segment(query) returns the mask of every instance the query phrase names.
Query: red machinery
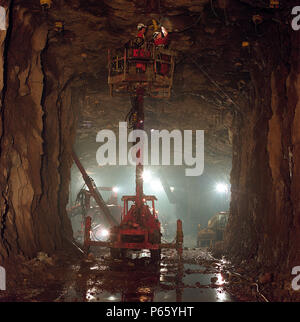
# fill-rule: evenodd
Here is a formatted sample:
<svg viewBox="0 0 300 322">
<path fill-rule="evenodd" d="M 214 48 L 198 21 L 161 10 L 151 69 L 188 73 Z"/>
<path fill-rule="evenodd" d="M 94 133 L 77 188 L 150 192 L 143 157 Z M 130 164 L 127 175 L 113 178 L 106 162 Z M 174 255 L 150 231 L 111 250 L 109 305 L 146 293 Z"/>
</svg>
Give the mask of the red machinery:
<svg viewBox="0 0 300 322">
<path fill-rule="evenodd" d="M 135 41 L 131 41 L 124 47 L 113 51 L 109 50 L 108 53 L 108 83 L 111 97 L 115 94 L 128 95 L 135 95 L 138 89 L 144 90 L 140 97 L 141 99 L 145 95 L 157 98 L 170 98 L 175 64 L 175 58 L 176 54 L 174 51 L 156 46 L 150 42 L 142 42 L 142 45 L 137 45 Z M 145 71 L 141 72 L 136 70 L 140 65 L 144 65 Z M 143 55 L 136 55 L 133 51 L 138 50 L 143 51 Z M 161 69 L 162 65 L 164 65 L 164 71 L 162 74 Z"/>
<path fill-rule="evenodd" d="M 92 196 L 98 205 L 99 207 L 103 212 L 109 224 L 113 226 L 118 224 L 118 222 L 111 214 L 99 191 L 96 186 L 94 182 L 87 174 L 81 163 L 78 158 L 74 151 L 72 151 L 72 157 L 81 173 L 86 184 L 89 190 L 89 192 Z M 86 202 L 88 203 L 87 208 L 89 208 L 89 203 L 90 199 L 86 197 Z"/>
<path fill-rule="evenodd" d="M 121 94 L 123 93 L 130 94 L 132 99 L 132 113 L 131 126 L 135 129 L 144 130 L 144 112 L 143 103 L 145 95 L 163 98 L 169 98 L 173 80 L 174 66 L 174 52 L 164 49 L 155 47 L 153 44 L 143 43 L 143 49 L 146 54 L 142 57 L 138 57 L 133 54 L 134 43 L 116 52 L 109 51 L 108 63 L 109 73 L 108 80 L 111 96 L 114 92 Z M 182 228 L 182 224 L 180 220 L 177 221 L 177 230 L 176 243 L 161 244 L 161 236 L 160 223 L 157 217 L 155 209 L 156 196 L 145 196 L 143 192 L 143 166 L 141 150 L 136 151 L 137 162 L 136 167 L 136 192 L 135 196 L 123 196 L 122 200 L 124 204 L 123 212 L 120 225 L 113 223 L 110 233 L 110 239 L 107 243 L 90 240 L 91 220 L 90 216 L 86 218 L 85 235 L 85 248 L 93 245 L 110 247 L 112 258 L 123 257 L 128 249 L 138 250 L 145 249 L 149 249 L 151 253 L 151 258 L 156 261 L 160 259 L 160 252 L 161 248 L 175 248 L 181 256 L 182 252 L 183 237 Z M 168 64 L 168 74 L 161 75 L 160 70 L 161 64 Z M 143 72 L 139 71 L 137 66 L 144 65 Z"/>
<path fill-rule="evenodd" d="M 77 230 L 76 236 L 77 240 L 83 238 L 84 234 L 84 230 L 86 218 L 88 216 L 92 217 L 91 238 L 93 240 L 103 240 L 107 239 L 107 233 L 111 226 L 111 224 L 108 220 L 103 210 L 103 206 L 92 202 L 93 194 L 89 190 L 85 189 L 81 189 L 77 195 L 76 200 L 77 204 L 68 210 L 70 218 L 80 215 L 82 219 L 81 225 L 81 229 Z M 121 222 L 122 211 L 122 207 L 118 204 L 118 200 L 117 191 L 115 191 L 113 187 L 97 187 L 98 192 L 103 191 L 111 192 L 109 199 L 105 203 L 106 214 L 108 211 L 118 224 Z M 76 226 L 76 222 L 75 220 L 74 226 Z"/>
</svg>

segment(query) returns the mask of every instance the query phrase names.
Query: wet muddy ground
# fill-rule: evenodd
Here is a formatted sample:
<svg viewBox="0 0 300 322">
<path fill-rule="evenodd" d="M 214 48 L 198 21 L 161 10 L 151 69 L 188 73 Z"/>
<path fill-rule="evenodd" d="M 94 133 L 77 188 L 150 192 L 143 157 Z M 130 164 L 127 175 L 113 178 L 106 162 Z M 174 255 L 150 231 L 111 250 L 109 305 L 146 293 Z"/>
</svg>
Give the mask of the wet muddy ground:
<svg viewBox="0 0 300 322">
<path fill-rule="evenodd" d="M 84 265 L 78 266 L 74 269 L 77 274 L 76 280 L 71 281 L 70 285 L 65 285 L 61 295 L 55 300 L 70 301 L 99 301 L 108 302 L 131 301 L 174 302 L 188 301 L 192 302 L 197 301 L 232 301 L 231 296 L 223 289 L 224 281 L 220 274 L 211 272 L 204 267 L 198 264 L 181 263 L 177 261 L 176 252 L 173 251 L 163 252 L 162 261 L 157 264 L 152 263 L 147 252 L 129 254 L 128 258 L 121 260 L 110 260 L 109 255 L 103 255 L 95 260 L 85 261 Z M 210 285 L 213 279 L 215 285 Z"/>
<path fill-rule="evenodd" d="M 8 283 L 11 276 L 7 275 L 8 287 L 6 292 L 0 292 L 0 301 L 28 301 L 77 302 L 166 302 L 225 302 L 245 300 L 254 300 L 243 296 L 237 296 L 232 294 L 229 283 L 229 273 L 225 270 L 226 262 L 222 260 L 215 260 L 206 252 L 199 249 L 184 249 L 182 262 L 178 261 L 177 253 L 173 250 L 162 250 L 162 260 L 156 264 L 152 262 L 147 251 L 127 254 L 126 258 L 121 260 L 111 259 L 108 250 L 95 248 L 88 257 L 83 256 L 79 259 L 69 258 L 62 260 L 60 258 L 43 256 L 25 263 L 18 269 L 19 273 L 15 283 Z"/>
</svg>

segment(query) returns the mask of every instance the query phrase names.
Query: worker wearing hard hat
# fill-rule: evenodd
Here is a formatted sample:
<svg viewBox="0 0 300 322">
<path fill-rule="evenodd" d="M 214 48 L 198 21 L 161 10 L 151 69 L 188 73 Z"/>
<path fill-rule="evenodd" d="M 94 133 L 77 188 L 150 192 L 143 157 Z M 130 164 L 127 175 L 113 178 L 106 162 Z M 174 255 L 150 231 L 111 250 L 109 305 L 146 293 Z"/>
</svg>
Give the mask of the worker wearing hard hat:
<svg viewBox="0 0 300 322">
<path fill-rule="evenodd" d="M 153 36 L 153 38 L 155 46 L 164 48 L 168 46 L 169 42 L 169 36 L 167 30 L 162 26 L 159 31 L 154 31 Z M 158 70 L 159 74 L 166 75 L 168 74 L 169 70 L 169 64 L 161 63 L 159 63 L 158 66 Z M 161 55 L 161 59 L 164 60 L 169 60 L 169 56 L 165 55 Z"/>
<path fill-rule="evenodd" d="M 142 38 L 146 37 L 145 36 L 146 30 L 147 30 L 147 26 L 145 24 L 141 23 L 140 22 L 137 26 L 137 28 L 138 32 L 137 37 Z"/>
<path fill-rule="evenodd" d="M 135 47 L 133 50 L 133 57 L 139 58 L 143 58 L 146 57 L 147 53 L 144 48 L 141 47 L 143 46 L 145 39 L 145 35 L 147 28 L 147 26 L 142 23 L 139 23 L 137 26 L 138 33 L 135 41 Z M 137 72 L 145 72 L 146 70 L 146 65 L 145 63 L 137 62 L 136 64 L 136 68 Z"/>
<path fill-rule="evenodd" d="M 155 31 L 153 34 L 154 43 L 156 46 L 160 46 L 165 47 L 167 46 L 169 42 L 169 38 L 167 30 L 162 26 L 160 31 Z"/>
</svg>

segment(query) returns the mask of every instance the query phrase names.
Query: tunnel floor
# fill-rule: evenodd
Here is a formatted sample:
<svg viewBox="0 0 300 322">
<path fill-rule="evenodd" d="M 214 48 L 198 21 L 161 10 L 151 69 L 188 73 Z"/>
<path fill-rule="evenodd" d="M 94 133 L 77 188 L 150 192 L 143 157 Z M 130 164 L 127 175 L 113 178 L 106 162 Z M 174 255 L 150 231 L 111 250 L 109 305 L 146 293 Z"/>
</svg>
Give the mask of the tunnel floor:
<svg viewBox="0 0 300 322">
<path fill-rule="evenodd" d="M 45 255 L 23 263 L 22 266 L 15 266 L 16 274 L 13 285 L 9 275 L 13 276 L 12 270 L 8 270 L 7 278 L 9 285 L 6 291 L 0 293 L 0 302 L 16 301 L 21 302 L 147 302 L 218 302 L 257 301 L 257 298 L 243 292 L 244 288 L 237 280 L 232 281 L 232 275 L 228 270 L 228 265 L 225 261 L 212 258 L 208 252 L 197 249 L 184 249 L 182 262 L 178 262 L 177 253 L 173 250 L 162 250 L 162 260 L 157 264 L 152 263 L 147 251 L 136 253 L 129 253 L 125 259 L 118 260 L 110 258 L 109 250 L 96 248 L 92 248 L 92 253 L 87 257 L 57 256 L 49 257 Z"/>
<path fill-rule="evenodd" d="M 86 260 L 83 265 L 74 267 L 74 272 L 78 273 L 76 280 L 71 280 L 63 289 L 62 294 L 55 300 L 62 301 L 90 301 L 113 302 L 127 301 L 176 302 L 181 302 L 208 301 L 212 302 L 225 301 L 232 301 L 232 297 L 223 287 L 224 283 L 221 274 L 197 263 L 188 263 L 187 256 L 181 265 L 177 260 L 176 253 L 172 251 L 164 252 L 161 262 L 156 264 L 151 263 L 148 252 L 143 252 L 130 254 L 126 259 L 118 260 L 111 260 L 108 254 L 102 255 L 95 260 Z"/>
</svg>

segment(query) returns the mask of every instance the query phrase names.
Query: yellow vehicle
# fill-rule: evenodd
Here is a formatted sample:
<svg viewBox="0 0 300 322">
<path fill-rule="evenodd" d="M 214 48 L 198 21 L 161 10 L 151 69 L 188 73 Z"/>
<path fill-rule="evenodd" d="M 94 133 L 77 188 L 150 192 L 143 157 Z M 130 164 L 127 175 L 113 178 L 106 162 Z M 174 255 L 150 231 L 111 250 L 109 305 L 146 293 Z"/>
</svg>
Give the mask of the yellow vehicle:
<svg viewBox="0 0 300 322">
<path fill-rule="evenodd" d="M 209 248 L 214 246 L 216 242 L 221 241 L 223 241 L 224 237 L 224 233 L 228 219 L 229 212 L 219 212 L 213 216 L 208 222 L 208 224 L 207 228 L 201 229 L 201 227 L 199 224 L 198 227 L 197 246 L 200 247 L 207 247 Z"/>
</svg>

